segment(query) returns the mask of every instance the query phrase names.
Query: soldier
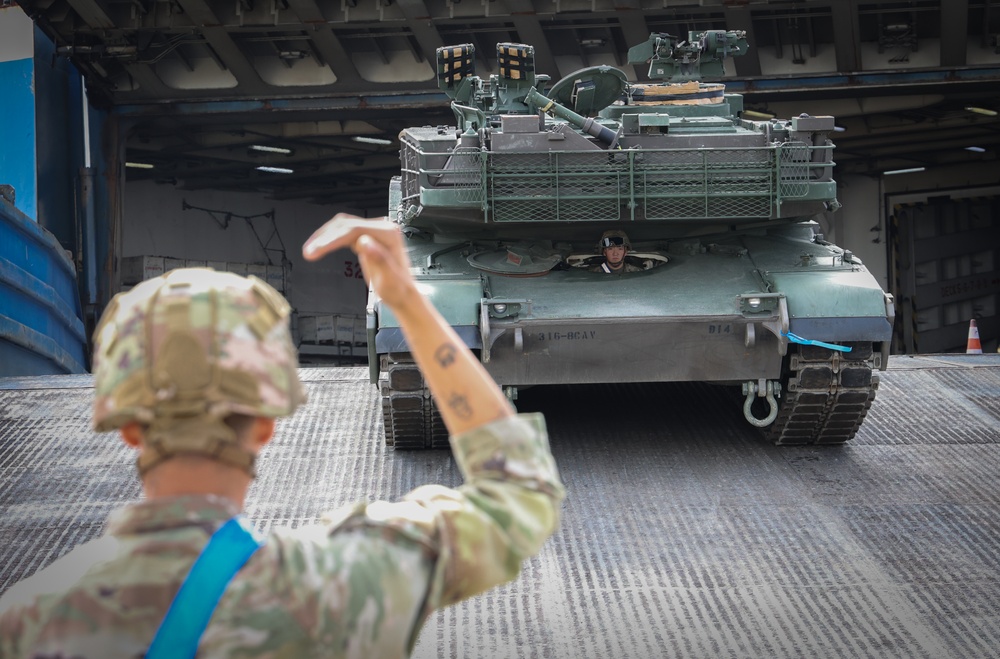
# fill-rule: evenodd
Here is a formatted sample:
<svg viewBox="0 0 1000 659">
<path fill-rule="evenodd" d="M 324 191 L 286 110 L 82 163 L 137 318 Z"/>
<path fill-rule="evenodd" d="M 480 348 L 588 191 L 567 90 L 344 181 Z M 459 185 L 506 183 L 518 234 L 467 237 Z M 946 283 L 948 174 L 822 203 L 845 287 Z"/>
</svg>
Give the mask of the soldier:
<svg viewBox="0 0 1000 659">
<path fill-rule="evenodd" d="M 620 274 L 626 272 L 634 272 L 643 271 L 642 267 L 627 262 L 626 257 L 631 249 L 631 245 L 627 235 L 621 230 L 610 230 L 603 233 L 597 245 L 598 250 L 604 257 L 604 262 L 591 268 L 590 272 L 601 272 L 609 274 Z"/>
<path fill-rule="evenodd" d="M 465 482 L 461 487 L 422 486 L 397 501 L 352 505 L 324 524 L 293 530 L 276 530 L 261 540 L 240 515 L 257 454 L 272 437 L 276 417 L 289 415 L 306 399 L 297 376 L 297 360 L 288 329 L 289 306 L 278 293 L 260 280 L 202 269 L 177 270 L 144 283 L 112 300 L 95 333 L 95 429 L 119 429 L 124 441 L 138 449 L 138 467 L 146 498 L 113 514 L 104 537 L 85 544 L 13 588 L 0 601 L 0 657 L 194 657 L 406 657 L 413 648 L 421 625 L 433 611 L 515 578 L 521 566 L 556 529 L 563 491 L 540 415 L 518 415 L 484 369 L 430 303 L 417 292 L 398 227 L 385 220 L 371 221 L 340 214 L 320 228 L 304 245 L 304 257 L 311 260 L 348 246 L 357 253 L 367 280 L 399 320 L 411 350 L 438 402 Z"/>
</svg>

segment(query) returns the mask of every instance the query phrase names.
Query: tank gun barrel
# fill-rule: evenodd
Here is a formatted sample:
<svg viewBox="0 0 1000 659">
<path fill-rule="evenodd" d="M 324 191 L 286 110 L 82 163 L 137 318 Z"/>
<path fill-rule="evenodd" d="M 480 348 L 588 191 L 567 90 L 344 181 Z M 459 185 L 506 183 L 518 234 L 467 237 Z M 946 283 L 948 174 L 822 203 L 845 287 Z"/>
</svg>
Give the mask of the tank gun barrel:
<svg viewBox="0 0 1000 659">
<path fill-rule="evenodd" d="M 617 144 L 618 136 L 617 132 L 597 122 L 592 118 L 582 116 L 538 92 L 535 88 L 531 88 L 526 97 L 527 101 L 542 110 L 564 120 L 612 148 Z"/>
<path fill-rule="evenodd" d="M 630 64 L 642 64 L 649 61 L 649 78 L 654 79 L 664 79 L 674 82 L 700 80 L 704 77 L 718 77 L 724 74 L 723 61 L 727 56 L 739 56 L 745 54 L 748 48 L 745 31 L 708 30 L 703 32 L 689 31 L 687 41 L 666 33 L 652 33 L 646 42 L 630 48 L 627 59 Z"/>
</svg>

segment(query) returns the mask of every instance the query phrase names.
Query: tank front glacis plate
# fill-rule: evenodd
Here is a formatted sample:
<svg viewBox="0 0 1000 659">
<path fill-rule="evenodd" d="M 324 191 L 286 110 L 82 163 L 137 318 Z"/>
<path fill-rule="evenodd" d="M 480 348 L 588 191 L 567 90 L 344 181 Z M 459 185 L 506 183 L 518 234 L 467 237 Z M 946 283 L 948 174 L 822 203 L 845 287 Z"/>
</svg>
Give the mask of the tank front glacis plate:
<svg viewBox="0 0 1000 659">
<path fill-rule="evenodd" d="M 779 376 L 781 363 L 777 338 L 772 335 L 760 336 L 754 349 L 745 347 L 746 321 L 741 316 L 719 317 L 703 319 L 673 318 L 648 319 L 626 318 L 602 322 L 589 319 L 566 319 L 555 324 L 525 321 L 514 328 L 496 328 L 487 369 L 498 383 L 520 385 L 580 383 L 681 381 L 734 382 L 760 378 L 775 378 Z"/>
<path fill-rule="evenodd" d="M 490 319 L 491 344 L 487 369 L 498 382 L 517 385 L 568 383 L 665 381 L 730 381 L 779 375 L 781 359 L 776 338 L 762 338 L 752 350 L 744 346 L 747 322 L 739 313 L 735 294 L 759 288 L 745 262 L 730 255 L 702 254 L 695 256 L 672 255 L 670 262 L 646 272 L 612 275 L 578 270 L 553 271 L 543 277 L 517 278 L 488 275 L 488 290 L 493 298 L 531 300 L 531 312 L 515 319 Z"/>
<path fill-rule="evenodd" d="M 784 340 L 775 335 L 781 321 L 774 314 L 757 317 L 744 313 L 739 296 L 783 295 L 788 307 L 787 329 L 805 338 L 826 341 L 885 341 L 890 330 L 882 291 L 864 267 L 846 260 L 841 249 L 803 239 L 813 233 L 808 225 L 777 230 L 717 236 L 718 242 L 682 241 L 658 252 L 670 260 L 649 270 L 621 275 L 608 275 L 563 265 L 538 276 L 508 276 L 472 267 L 470 255 L 497 248 L 497 243 L 452 243 L 416 238 L 409 242 L 420 285 L 472 349 L 482 350 L 487 368 L 500 384 L 512 385 L 630 381 L 698 381 L 735 382 L 780 376 Z M 390 315 L 382 318 L 380 344 L 401 352 L 405 347 Z M 517 314 L 489 317 L 485 335 L 480 319 L 482 308 L 489 309 L 495 301 L 522 307 Z M 594 254 L 592 248 L 567 260 Z"/>
</svg>

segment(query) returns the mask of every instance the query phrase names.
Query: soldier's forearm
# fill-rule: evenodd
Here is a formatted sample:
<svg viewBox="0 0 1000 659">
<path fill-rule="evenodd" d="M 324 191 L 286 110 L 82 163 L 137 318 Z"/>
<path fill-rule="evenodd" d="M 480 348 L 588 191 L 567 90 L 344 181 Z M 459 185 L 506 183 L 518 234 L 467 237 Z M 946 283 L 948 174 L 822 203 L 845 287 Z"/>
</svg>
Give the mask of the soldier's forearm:
<svg viewBox="0 0 1000 659">
<path fill-rule="evenodd" d="M 450 434 L 456 435 L 500 418 L 514 414 L 514 410 L 500 389 L 482 365 L 467 348 L 455 332 L 427 299 L 418 294 L 394 310 L 412 353 L 422 372 Z"/>
</svg>

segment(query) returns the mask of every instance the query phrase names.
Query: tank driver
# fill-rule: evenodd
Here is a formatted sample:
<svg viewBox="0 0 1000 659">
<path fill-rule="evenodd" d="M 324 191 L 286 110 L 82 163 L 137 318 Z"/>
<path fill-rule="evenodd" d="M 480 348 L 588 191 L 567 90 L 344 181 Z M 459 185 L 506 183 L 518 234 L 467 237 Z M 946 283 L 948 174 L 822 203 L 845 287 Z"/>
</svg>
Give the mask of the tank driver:
<svg viewBox="0 0 1000 659">
<path fill-rule="evenodd" d="M 644 269 L 627 261 L 626 257 L 631 249 L 631 244 L 626 234 L 619 230 L 610 230 L 603 233 L 597 245 L 598 252 L 603 255 L 604 260 L 600 264 L 590 268 L 590 272 L 601 272 L 609 274 L 620 274 L 626 272 L 638 272 Z"/>
<path fill-rule="evenodd" d="M 316 231 L 302 249 L 309 261 L 341 248 L 353 248 L 373 291 L 391 308 L 439 406 L 464 483 L 456 488 L 428 485 L 413 490 L 398 502 L 356 503 L 321 523 L 273 531 L 261 538 L 241 513 L 259 452 L 272 438 L 277 418 L 292 414 L 306 399 L 289 330 L 289 305 L 279 293 L 259 279 L 198 268 L 176 270 L 113 297 L 94 334 L 95 430 L 114 431 L 138 451 L 137 465 L 145 498 L 112 514 L 104 536 L 81 545 L 8 591 L 0 601 L 0 657 L 150 658 L 159 657 L 407 657 L 429 613 L 516 577 L 522 561 L 536 553 L 557 527 L 563 491 L 540 415 L 517 415 L 499 387 L 415 285 L 398 226 L 384 219 L 372 221 L 339 214 Z"/>
</svg>

